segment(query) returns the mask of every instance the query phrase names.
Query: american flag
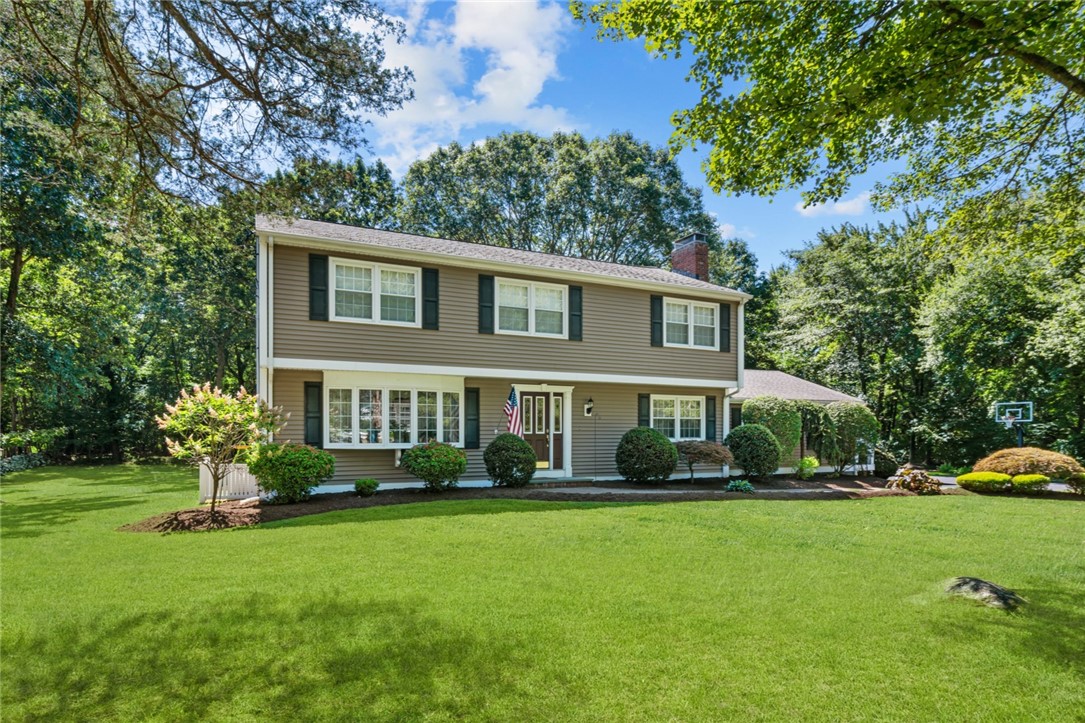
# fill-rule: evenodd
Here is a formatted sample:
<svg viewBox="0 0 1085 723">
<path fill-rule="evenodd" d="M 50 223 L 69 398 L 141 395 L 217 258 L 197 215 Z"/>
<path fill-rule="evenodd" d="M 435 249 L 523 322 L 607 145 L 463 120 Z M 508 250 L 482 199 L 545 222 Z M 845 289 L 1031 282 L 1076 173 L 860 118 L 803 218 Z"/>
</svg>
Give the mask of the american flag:
<svg viewBox="0 0 1085 723">
<path fill-rule="evenodd" d="M 511 390 L 504 406 L 504 411 L 508 420 L 508 432 L 521 436 L 523 430 L 519 407 L 515 388 Z"/>
</svg>

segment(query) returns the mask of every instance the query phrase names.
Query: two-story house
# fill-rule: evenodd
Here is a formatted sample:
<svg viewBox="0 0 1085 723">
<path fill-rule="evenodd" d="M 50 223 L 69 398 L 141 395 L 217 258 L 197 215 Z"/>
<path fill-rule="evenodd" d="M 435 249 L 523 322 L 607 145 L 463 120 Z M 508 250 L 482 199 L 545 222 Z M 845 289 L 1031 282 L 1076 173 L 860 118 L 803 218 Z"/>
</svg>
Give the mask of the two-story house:
<svg viewBox="0 0 1085 723">
<path fill-rule="evenodd" d="M 415 481 L 398 466 L 400 450 L 435 439 L 465 448 L 469 462 L 463 481 L 486 481 L 482 453 L 489 441 L 507 429 L 505 406 L 511 394 L 522 419 L 523 435 L 537 451 L 537 478 L 615 479 L 615 449 L 623 432 L 639 425 L 655 427 L 671 439 L 724 439 L 730 424 L 730 398 L 743 382 L 743 306 L 749 295 L 708 283 L 708 248 L 697 234 L 676 243 L 672 271 L 589 260 L 326 223 L 259 216 L 255 222 L 258 235 L 258 391 L 264 399 L 290 413 L 290 422 L 279 437 L 322 447 L 337 456 L 336 484 L 371 476 L 383 482 Z"/>
</svg>

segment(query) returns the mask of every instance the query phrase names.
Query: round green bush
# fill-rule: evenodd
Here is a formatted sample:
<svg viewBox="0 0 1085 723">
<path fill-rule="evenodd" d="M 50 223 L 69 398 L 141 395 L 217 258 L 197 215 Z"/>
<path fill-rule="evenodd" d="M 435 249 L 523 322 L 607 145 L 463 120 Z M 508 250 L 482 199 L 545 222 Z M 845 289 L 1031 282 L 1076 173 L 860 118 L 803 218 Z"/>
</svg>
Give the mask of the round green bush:
<svg viewBox="0 0 1085 723">
<path fill-rule="evenodd" d="M 961 488 L 975 492 L 1002 492 L 1010 489 L 1012 479 L 1011 475 L 995 472 L 972 472 L 957 477 L 956 482 Z"/>
<path fill-rule="evenodd" d="M 518 435 L 510 433 L 503 433 L 494 438 L 486 447 L 483 458 L 487 473 L 495 486 L 522 487 L 530 483 L 537 468 L 537 456 L 530 444 Z"/>
<path fill-rule="evenodd" d="M 776 439 L 785 454 L 790 454 L 797 448 L 802 434 L 802 417 L 798 405 L 793 401 L 770 395 L 760 395 L 745 401 L 741 406 L 742 421 L 746 424 L 758 424 L 767 427 Z"/>
<path fill-rule="evenodd" d="M 782 452 L 780 444 L 770 430 L 765 426 L 756 424 L 742 424 L 732 430 L 725 440 L 726 446 L 730 449 L 735 460 L 735 464 L 752 477 L 764 477 L 772 474 L 779 468 Z"/>
<path fill-rule="evenodd" d="M 661 433 L 654 429 L 646 427 L 638 427 L 629 430 L 622 437 L 616 450 L 615 459 L 618 472 L 627 480 L 635 482 L 661 482 L 668 479 L 677 465 L 678 455 L 675 445 Z"/>
<path fill-rule="evenodd" d="M 363 497 L 375 495 L 380 483 L 376 479 L 368 478 L 362 478 L 364 479 L 359 479 L 354 482 L 354 489 L 356 494 Z"/>
<path fill-rule="evenodd" d="M 833 402 L 826 406 L 826 410 L 833 423 L 835 434 L 835 448 L 830 462 L 838 473 L 855 463 L 857 457 L 862 464 L 877 444 L 879 432 L 879 424 L 876 417 L 864 404 L 855 402 Z"/>
<path fill-rule="evenodd" d="M 401 465 L 404 470 L 423 481 L 427 489 L 437 491 L 456 487 L 460 476 L 466 471 L 467 464 L 466 455 L 462 450 L 443 443 L 434 441 L 422 445 L 418 445 L 404 451 L 401 456 Z"/>
<path fill-rule="evenodd" d="M 332 476 L 335 470 L 335 458 L 328 452 L 304 445 L 290 444 L 268 444 L 260 446 L 248 463 L 249 472 L 256 478 L 260 492 L 271 495 L 274 502 L 288 504 L 308 500 L 313 489 Z"/>
<path fill-rule="evenodd" d="M 1022 474 L 1013 476 L 1011 480 L 1011 491 L 1025 493 L 1045 490 L 1051 479 L 1045 475 L 1039 474 Z"/>
</svg>

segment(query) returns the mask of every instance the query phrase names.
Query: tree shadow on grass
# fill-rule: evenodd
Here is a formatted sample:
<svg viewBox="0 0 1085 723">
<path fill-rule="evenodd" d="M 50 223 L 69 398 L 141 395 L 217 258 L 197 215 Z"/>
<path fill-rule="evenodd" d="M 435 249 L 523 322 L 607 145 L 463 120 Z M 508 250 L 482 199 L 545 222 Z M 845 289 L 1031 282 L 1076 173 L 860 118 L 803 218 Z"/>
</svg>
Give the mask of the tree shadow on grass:
<svg viewBox="0 0 1085 723">
<path fill-rule="evenodd" d="M 512 711 L 526 713 L 533 697 L 523 675 L 532 663 L 524 648 L 508 638 L 488 637 L 423 615 L 416 607 L 395 601 L 352 604 L 330 597 L 278 600 L 255 594 L 180 615 L 175 609 L 133 615 L 101 627 L 67 625 L 37 636 L 4 636 L 4 711 L 17 719 L 227 719 L 416 720 L 424 718 L 505 717 Z M 546 700 L 568 699 L 551 691 Z"/>
<path fill-rule="evenodd" d="M 249 531 L 287 526 L 294 527 L 318 526 L 349 523 L 357 523 L 498 514 L 554 512 L 573 509 L 594 509 L 608 507 L 627 507 L 630 503 L 561 502 L 513 499 L 479 499 L 471 500 L 419 502 L 329 511 L 282 519 L 274 519 L 275 506 L 268 506 L 265 521 L 258 526 L 243 528 Z"/>
<path fill-rule="evenodd" d="M 82 497 L 64 496 L 59 498 L 42 501 L 42 498 L 35 498 L 31 501 L 6 502 L 3 506 L 3 512 L 0 516 L 0 534 L 8 538 L 20 538 L 39 537 L 48 534 L 56 528 L 76 522 L 85 514 L 144 504 L 144 499 L 130 497 L 108 496 Z"/>
<path fill-rule="evenodd" d="M 1077 676 L 1085 676 L 1085 610 L 1080 593 L 1072 593 L 1062 589 L 1048 588 L 1017 588 L 1017 592 L 1029 601 L 1016 612 L 1008 612 L 982 607 L 973 601 L 961 598 L 952 599 L 953 604 L 977 606 L 976 614 L 969 619 L 950 623 L 939 623 L 935 633 L 964 643 L 985 639 L 993 629 L 1024 634 L 1013 636 L 1023 653 L 1035 658 L 1049 661 L 1060 667 L 1073 670 Z"/>
</svg>

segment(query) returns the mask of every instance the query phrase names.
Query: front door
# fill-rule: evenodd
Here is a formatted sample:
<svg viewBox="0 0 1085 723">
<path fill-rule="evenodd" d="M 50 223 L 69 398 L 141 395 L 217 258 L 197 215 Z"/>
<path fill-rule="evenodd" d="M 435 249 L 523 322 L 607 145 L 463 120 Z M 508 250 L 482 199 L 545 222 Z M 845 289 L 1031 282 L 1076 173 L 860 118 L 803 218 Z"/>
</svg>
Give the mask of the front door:
<svg viewBox="0 0 1085 723">
<path fill-rule="evenodd" d="M 550 393 L 544 392 L 525 392 L 521 392 L 521 407 L 523 418 L 523 429 L 524 439 L 535 449 L 537 469 L 551 470 L 551 416 Z"/>
</svg>

